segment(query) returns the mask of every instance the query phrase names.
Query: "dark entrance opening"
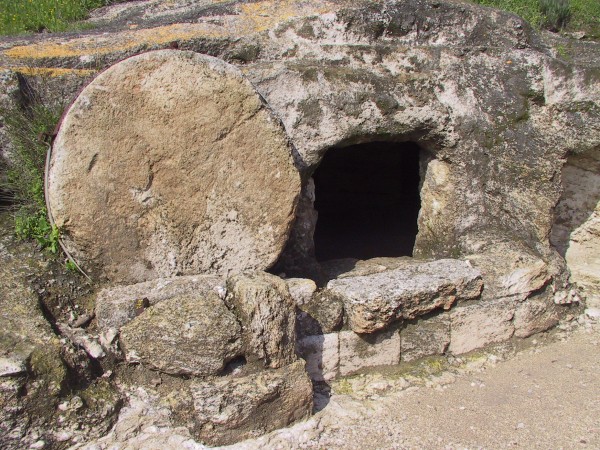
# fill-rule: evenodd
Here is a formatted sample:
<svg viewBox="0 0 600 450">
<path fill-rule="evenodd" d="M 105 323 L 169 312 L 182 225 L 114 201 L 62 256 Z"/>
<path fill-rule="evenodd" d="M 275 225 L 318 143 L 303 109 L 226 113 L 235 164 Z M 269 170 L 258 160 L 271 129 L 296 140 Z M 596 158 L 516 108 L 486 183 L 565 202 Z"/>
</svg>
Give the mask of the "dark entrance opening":
<svg viewBox="0 0 600 450">
<path fill-rule="evenodd" d="M 318 261 L 348 257 L 360 259 L 387 256 L 412 256 L 417 230 L 417 219 L 420 207 L 419 182 L 419 146 L 412 142 L 399 143 L 383 142 L 373 142 L 328 150 L 319 166 L 313 175 L 315 183 L 315 208 L 319 214 L 314 236 L 316 257 Z"/>
</svg>

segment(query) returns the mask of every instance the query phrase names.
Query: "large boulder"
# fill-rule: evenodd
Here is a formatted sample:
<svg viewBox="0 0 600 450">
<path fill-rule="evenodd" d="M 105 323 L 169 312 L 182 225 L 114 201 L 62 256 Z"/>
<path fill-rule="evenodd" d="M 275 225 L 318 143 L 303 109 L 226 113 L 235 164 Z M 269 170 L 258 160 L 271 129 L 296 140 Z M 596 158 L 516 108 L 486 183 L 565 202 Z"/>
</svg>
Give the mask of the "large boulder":
<svg viewBox="0 0 600 450">
<path fill-rule="evenodd" d="M 166 50 L 147 53 L 124 60 L 102 73 L 84 89 L 65 115 L 53 148 L 48 187 L 49 206 L 57 225 L 61 228 L 65 245 L 90 273 L 119 282 L 138 282 L 160 277 L 201 273 L 225 274 L 233 270 L 266 269 L 276 261 L 287 239 L 300 189 L 300 178 L 294 165 L 290 146 L 283 128 L 239 70 L 221 60 L 196 53 Z"/>
<path fill-rule="evenodd" d="M 185 422 L 196 438 L 210 445 L 223 445 L 258 436 L 308 417 L 312 413 L 313 400 L 312 384 L 305 370 L 304 361 L 299 361 L 278 370 L 268 370 L 255 374 L 239 377 L 225 377 L 209 381 L 194 381 L 180 399 L 180 409 L 176 412 Z"/>
<path fill-rule="evenodd" d="M 468 262 L 457 260 L 444 259 L 433 261 L 420 261 L 400 260 L 398 268 L 368 275 L 334 279 L 326 287 L 343 301 L 351 329 L 357 333 L 370 333 L 383 328 L 398 319 L 412 319 L 438 308 L 448 309 L 458 300 L 476 299 L 480 295 L 483 285 L 480 272 L 472 267 Z"/>
<path fill-rule="evenodd" d="M 234 315 L 229 311 L 217 293 L 212 292 L 206 295 L 190 294 L 171 298 L 151 307 L 142 314 L 121 329 L 120 341 L 129 362 L 139 362 L 150 368 L 173 375 L 185 375 L 204 376 L 220 374 L 227 362 L 242 354 L 241 326 Z"/>
</svg>

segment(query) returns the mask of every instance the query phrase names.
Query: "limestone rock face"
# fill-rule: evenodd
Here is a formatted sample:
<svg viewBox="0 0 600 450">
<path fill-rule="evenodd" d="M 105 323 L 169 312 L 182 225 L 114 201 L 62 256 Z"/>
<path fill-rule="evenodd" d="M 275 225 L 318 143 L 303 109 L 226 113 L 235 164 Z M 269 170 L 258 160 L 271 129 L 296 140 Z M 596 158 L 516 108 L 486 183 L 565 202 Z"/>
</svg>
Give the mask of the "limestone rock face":
<svg viewBox="0 0 600 450">
<path fill-rule="evenodd" d="M 57 225 L 63 229 L 65 244 L 89 272 L 120 282 L 136 282 L 179 274 L 210 273 L 224 274 L 232 270 L 265 269 L 275 262 L 286 242 L 300 189 L 300 181 L 283 128 L 239 70 L 221 60 L 196 53 L 166 50 L 147 53 L 124 60 L 102 73 L 84 89 L 65 115 L 54 145 L 49 180 L 49 204 Z"/>
<path fill-rule="evenodd" d="M 216 293 L 204 295 L 190 294 L 171 298 L 149 308 L 139 316 L 121 329 L 120 342 L 129 362 L 139 362 L 150 368 L 173 375 L 189 375 L 202 376 L 215 375 L 222 371 L 226 363 L 242 353 L 241 326 Z"/>
<path fill-rule="evenodd" d="M 385 327 L 392 322 L 399 319 L 411 319 L 438 308 L 448 309 L 458 300 L 476 299 L 480 294 L 482 289 L 481 273 L 466 262 L 457 260 L 443 259 L 430 262 L 404 260 L 398 268 L 379 273 L 333 280 L 328 283 L 327 288 L 342 299 L 348 318 L 351 329 L 357 333 L 369 333 Z"/>
<path fill-rule="evenodd" d="M 248 360 L 256 359 L 262 362 L 265 367 L 278 368 L 295 361 L 295 305 L 289 293 L 286 283 L 278 277 L 262 272 L 250 274 L 237 275 L 230 278 L 227 282 L 227 302 L 239 318 L 243 326 L 245 353 Z"/>
<path fill-rule="evenodd" d="M 211 381 L 204 381 L 193 382 L 189 390 L 193 401 L 193 410 L 189 419 L 193 434 L 199 439 L 209 445 L 222 445 L 257 436 L 282 427 L 309 416 L 312 410 L 312 385 L 304 367 L 304 362 L 299 361 L 278 370 L 267 370 L 254 375 L 236 378 L 226 377 Z"/>
</svg>

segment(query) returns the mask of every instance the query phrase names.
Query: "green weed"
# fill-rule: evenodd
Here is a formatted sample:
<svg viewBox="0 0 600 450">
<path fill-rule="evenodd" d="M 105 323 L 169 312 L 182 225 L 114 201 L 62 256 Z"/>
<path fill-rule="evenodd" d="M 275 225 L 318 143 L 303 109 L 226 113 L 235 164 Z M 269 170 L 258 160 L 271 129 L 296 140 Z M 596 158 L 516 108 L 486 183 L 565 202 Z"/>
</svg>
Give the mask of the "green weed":
<svg viewBox="0 0 600 450">
<path fill-rule="evenodd" d="M 63 109 L 59 106 L 52 107 L 45 104 L 40 98 L 29 91 L 27 98 L 18 105 L 6 110 L 0 111 L 4 124 L 4 128 L 10 142 L 7 165 L 4 175 L 0 180 L 0 190 L 10 193 L 15 213 L 15 233 L 21 239 L 32 239 L 37 241 L 43 249 L 47 249 L 52 253 L 57 254 L 59 247 L 58 240 L 60 232 L 57 228 L 50 225 L 47 214 L 44 192 L 44 176 L 46 157 L 48 147 L 43 141 L 43 136 L 52 133 Z"/>
<path fill-rule="evenodd" d="M 59 244 L 60 230 L 55 226 L 51 226 L 48 220 L 46 209 L 44 208 L 34 215 L 29 214 L 21 210 L 17 212 L 15 219 L 15 232 L 18 238 L 23 239 L 32 239 L 38 242 L 42 249 L 46 249 L 53 254 L 57 254 L 59 250 Z"/>
<path fill-rule="evenodd" d="M 45 30 L 53 32 L 66 30 L 70 28 L 72 23 L 86 18 L 90 10 L 111 3 L 107 0 L 0 0 L 0 34 L 15 34 L 27 32 L 40 32 Z"/>
<path fill-rule="evenodd" d="M 535 29 L 546 28 L 556 31 L 560 30 L 573 31 L 583 31 L 590 38 L 600 38 L 600 1 L 596 0 L 471 0 L 475 3 L 496 8 L 517 14 L 530 23 Z"/>
</svg>

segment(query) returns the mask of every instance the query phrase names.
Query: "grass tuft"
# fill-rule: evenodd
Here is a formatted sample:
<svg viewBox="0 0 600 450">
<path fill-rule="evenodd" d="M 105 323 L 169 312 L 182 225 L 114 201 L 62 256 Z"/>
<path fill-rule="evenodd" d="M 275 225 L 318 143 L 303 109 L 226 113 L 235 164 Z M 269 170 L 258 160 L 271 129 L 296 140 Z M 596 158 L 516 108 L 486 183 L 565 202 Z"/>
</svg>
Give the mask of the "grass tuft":
<svg viewBox="0 0 600 450">
<path fill-rule="evenodd" d="M 554 31 L 583 31 L 590 38 L 600 38 L 600 0 L 471 0 L 475 3 L 496 8 L 514 13 L 526 20 L 536 29 L 545 28 Z"/>
<path fill-rule="evenodd" d="M 48 31 L 52 32 L 63 31 L 70 29 L 70 24 L 86 18 L 90 10 L 109 4 L 109 0 L 0 0 L 0 34 L 7 35 L 23 33 Z"/>
<path fill-rule="evenodd" d="M 44 176 L 47 146 L 41 137 L 52 132 L 60 117 L 61 108 L 48 106 L 35 96 L 28 99 L 25 103 L 0 112 L 4 122 L 5 131 L 11 144 L 8 153 L 7 167 L 0 181 L 0 190 L 9 196 L 15 212 L 15 234 L 21 239 L 32 239 L 37 241 L 41 247 L 55 254 L 58 252 L 58 246 L 59 230 L 51 226 L 47 214 L 44 192 Z"/>
</svg>

